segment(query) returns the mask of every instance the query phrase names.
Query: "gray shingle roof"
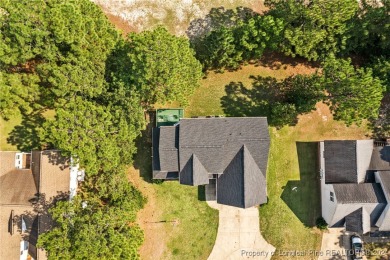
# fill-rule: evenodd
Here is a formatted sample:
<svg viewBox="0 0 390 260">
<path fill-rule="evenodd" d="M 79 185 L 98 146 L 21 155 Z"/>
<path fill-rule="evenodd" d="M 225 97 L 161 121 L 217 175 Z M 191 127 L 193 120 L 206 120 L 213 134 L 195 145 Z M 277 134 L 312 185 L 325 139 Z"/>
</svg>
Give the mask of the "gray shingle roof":
<svg viewBox="0 0 390 260">
<path fill-rule="evenodd" d="M 369 170 L 389 170 L 390 172 L 390 146 L 385 146 L 383 147 L 374 147 L 369 168 Z"/>
<path fill-rule="evenodd" d="M 336 140 L 334 141 L 324 141 L 325 172 L 325 183 L 357 183 L 357 173 L 356 150 L 356 140 Z"/>
<path fill-rule="evenodd" d="M 333 185 L 337 202 L 337 203 L 341 204 L 360 203 L 387 203 L 385 198 L 382 190 L 379 183 L 371 183 L 353 184 L 349 183 L 347 184 L 335 184 Z"/>
<path fill-rule="evenodd" d="M 246 146 L 243 146 L 225 170 L 223 174 L 217 179 L 217 203 L 246 208 L 265 203 L 267 202 L 266 179 L 254 160 Z"/>
<path fill-rule="evenodd" d="M 178 171 L 178 137 L 178 127 L 174 126 L 165 126 L 160 128 L 159 151 L 160 162 L 160 166 L 162 170 L 167 171 Z"/>
<path fill-rule="evenodd" d="M 165 127 L 155 128 L 152 130 L 153 154 L 153 179 L 177 179 L 177 173 L 179 169 L 178 162 L 178 150 L 179 130 L 177 126 L 163 126 Z"/>
<path fill-rule="evenodd" d="M 224 204 L 246 208 L 267 202 L 266 175 L 270 139 L 269 137 L 267 119 L 263 117 L 247 117 L 245 118 L 200 118 L 182 119 L 178 127 L 161 127 L 153 130 L 153 178 L 163 178 L 170 172 L 179 171 L 179 179 L 181 184 L 192 185 L 200 185 L 209 184 L 209 179 L 214 173 L 220 176 L 217 180 L 217 202 Z M 180 161 L 174 161 L 178 154 Z"/>
<path fill-rule="evenodd" d="M 355 232 L 359 233 L 360 234 L 364 234 L 370 231 L 370 227 L 371 225 L 370 221 L 370 217 L 366 210 L 362 207 L 357 210 L 349 214 L 345 217 L 345 221 L 346 231 Z"/>
<path fill-rule="evenodd" d="M 389 199 L 390 197 L 390 171 L 378 171 L 378 173 L 377 173 L 380 177 L 382 184 L 382 186 L 384 194 L 386 194 Z"/>
<path fill-rule="evenodd" d="M 265 174 L 267 168 L 269 144 L 269 137 L 267 119 L 259 117 L 245 118 L 204 118 L 182 119 L 180 122 L 180 140 L 179 144 L 180 148 L 180 171 L 185 166 L 187 161 L 191 158 L 192 154 L 196 154 L 206 169 L 209 173 L 222 173 L 243 145 L 247 147 L 261 171 Z"/>
<path fill-rule="evenodd" d="M 209 184 L 209 174 L 197 157 L 194 153 L 183 169 L 180 173 L 180 183 L 182 184 L 195 186 Z M 195 173 L 197 174 L 192 174 Z"/>
</svg>

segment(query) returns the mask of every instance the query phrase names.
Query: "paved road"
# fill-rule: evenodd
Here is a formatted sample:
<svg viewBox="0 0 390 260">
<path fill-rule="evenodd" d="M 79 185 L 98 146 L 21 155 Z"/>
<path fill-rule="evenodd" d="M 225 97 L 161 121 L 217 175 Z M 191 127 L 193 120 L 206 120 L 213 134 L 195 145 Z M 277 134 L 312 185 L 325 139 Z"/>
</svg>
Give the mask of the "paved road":
<svg viewBox="0 0 390 260">
<path fill-rule="evenodd" d="M 243 259 L 271 259 L 271 254 L 275 251 L 274 247 L 266 242 L 260 233 L 259 220 L 259 210 L 255 207 L 244 209 L 218 204 L 214 201 L 208 201 L 208 203 L 211 207 L 219 210 L 219 226 L 216 241 L 208 260 Z"/>
</svg>

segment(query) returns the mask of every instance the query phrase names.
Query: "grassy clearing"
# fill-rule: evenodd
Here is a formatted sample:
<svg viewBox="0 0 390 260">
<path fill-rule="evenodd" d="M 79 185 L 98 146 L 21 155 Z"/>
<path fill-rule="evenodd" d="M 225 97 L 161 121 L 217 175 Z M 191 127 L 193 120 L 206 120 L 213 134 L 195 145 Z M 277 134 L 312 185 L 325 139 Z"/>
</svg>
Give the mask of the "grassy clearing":
<svg viewBox="0 0 390 260">
<path fill-rule="evenodd" d="M 15 126 L 20 125 L 22 121 L 22 117 L 20 116 L 21 115 L 12 117 L 8 120 L 4 120 L 4 119 L 0 117 L 0 150 L 5 151 L 13 151 L 17 150 L 16 145 L 13 145 L 8 142 L 7 139 L 14 128 Z"/>
<path fill-rule="evenodd" d="M 21 114 L 13 116 L 7 121 L 0 117 L 0 150 L 5 151 L 29 151 L 32 149 L 39 149 L 39 139 L 37 135 L 37 129 L 40 124 L 42 124 L 44 118 L 50 119 L 54 118 L 55 114 L 55 110 L 47 110 L 40 114 L 29 116 L 23 117 Z"/>
<path fill-rule="evenodd" d="M 252 81 L 249 76 L 263 75 L 261 76 L 265 77 L 269 76 L 281 79 L 297 73 L 302 73 L 306 74 L 315 70 L 314 68 L 306 68 L 302 65 L 289 65 L 277 66 L 281 63 L 279 61 L 275 61 L 267 65 L 248 65 L 241 68 L 240 70 L 231 72 L 227 71 L 223 73 L 210 72 L 207 77 L 202 80 L 201 85 L 195 92 L 190 101 L 190 105 L 186 108 L 185 113 L 187 117 L 196 116 L 219 115 L 223 115 L 224 113 L 220 101 L 222 97 L 226 95 L 225 86 L 232 82 L 241 82 L 248 87 L 250 87 Z"/>
</svg>

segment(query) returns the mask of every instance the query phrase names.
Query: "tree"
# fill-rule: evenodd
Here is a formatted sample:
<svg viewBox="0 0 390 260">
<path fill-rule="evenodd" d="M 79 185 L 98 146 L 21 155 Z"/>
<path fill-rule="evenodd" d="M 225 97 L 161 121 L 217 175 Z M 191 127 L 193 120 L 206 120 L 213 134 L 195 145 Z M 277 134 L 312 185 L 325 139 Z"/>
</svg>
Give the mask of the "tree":
<svg viewBox="0 0 390 260">
<path fill-rule="evenodd" d="M 164 27 L 158 27 L 152 31 L 146 31 L 138 34 L 134 33 L 129 34 L 127 49 L 128 61 L 122 71 L 129 73 L 122 81 L 128 88 L 135 87 L 141 98 L 142 103 L 146 108 L 156 103 L 164 103 L 168 101 L 177 101 L 186 106 L 188 101 L 187 99 L 199 85 L 199 81 L 202 76 L 201 66 L 194 56 L 194 52 L 189 46 L 188 40 L 182 37 L 177 37 L 170 34 Z"/>
<path fill-rule="evenodd" d="M 348 25 L 349 29 L 349 33 L 351 36 L 348 41 L 347 50 L 354 53 L 366 56 L 374 56 L 376 57 L 385 56 L 389 57 L 390 49 L 390 18 L 389 14 L 390 10 L 390 1 L 386 0 L 371 1 L 363 0 L 360 3 L 359 11 L 354 18 L 350 20 Z"/>
<path fill-rule="evenodd" d="M 282 34 L 284 27 L 283 20 L 278 18 L 273 17 L 268 15 L 254 15 L 254 16 L 245 21 L 240 22 L 238 27 L 234 29 L 235 37 L 236 44 L 238 52 L 242 53 L 242 60 L 247 61 L 261 58 L 265 50 L 275 50 L 278 46 L 282 39 Z"/>
<path fill-rule="evenodd" d="M 242 61 L 242 52 L 237 50 L 235 40 L 233 29 L 225 27 L 220 28 L 212 31 L 202 39 L 198 46 L 197 53 L 197 57 L 203 65 L 204 69 L 216 69 L 223 72 L 223 68 L 233 69 L 237 69 Z"/>
<path fill-rule="evenodd" d="M 113 202 L 107 200 L 103 205 L 99 198 L 94 197 L 84 198 L 77 196 L 71 201 L 60 201 L 52 208 L 49 211 L 52 217 L 55 222 L 55 226 L 49 231 L 39 236 L 38 242 L 38 246 L 46 249 L 49 259 L 139 259 L 137 248 L 143 243 L 143 232 L 135 222 L 136 215 L 131 212 L 136 212 L 141 208 L 145 201 L 141 194 L 131 186 L 127 186 L 127 190 L 126 197 L 122 197 L 122 201 Z"/>
<path fill-rule="evenodd" d="M 281 33 L 284 27 L 282 19 L 257 14 L 244 8 L 237 8 L 233 10 L 217 9 L 212 9 L 209 15 L 209 19 L 204 19 L 204 23 L 208 24 L 204 30 L 199 30 L 203 33 L 194 34 L 190 28 L 188 34 L 191 40 L 191 47 L 195 50 L 197 59 L 202 63 L 204 70 L 213 69 L 219 71 L 226 69 L 234 70 L 239 68 L 243 62 L 260 58 L 265 50 L 274 50 L 278 45 L 281 40 Z"/>
<path fill-rule="evenodd" d="M 390 59 L 387 59 L 383 57 L 381 57 L 373 60 L 369 65 L 372 69 L 373 71 L 373 75 L 377 77 L 382 80 L 383 84 L 386 86 L 386 90 L 389 94 L 390 92 Z"/>
<path fill-rule="evenodd" d="M 44 125 L 42 133 L 42 139 L 57 148 L 67 153 L 67 155 L 77 157 L 80 164 L 84 167 L 89 176 L 96 174 L 100 171 L 109 171 L 123 165 L 131 164 L 133 155 L 136 150 L 134 140 L 139 134 L 144 125 L 144 119 L 142 111 L 138 105 L 137 99 L 133 99 L 133 103 L 127 104 L 130 106 L 122 111 L 122 107 L 109 105 L 103 106 L 83 99 L 79 97 L 72 102 L 67 104 L 63 107 L 56 110 L 55 120 L 48 120 Z M 132 121 L 138 121 L 137 125 Z M 132 104 L 133 110 L 130 109 Z"/>
<path fill-rule="evenodd" d="M 311 1 L 299 0 L 266 0 L 265 5 L 270 8 L 268 14 L 284 20 L 285 27 L 284 34 L 284 40 L 281 44 L 282 50 L 288 55 L 294 57 L 298 55 L 306 58 L 310 60 L 316 60 L 324 58 L 331 54 L 336 55 L 345 49 L 348 36 L 347 31 L 347 22 L 354 16 L 358 9 L 358 2 L 354 0 L 339 1 L 337 0 L 315 0 Z"/>
<path fill-rule="evenodd" d="M 105 60 L 119 37 L 119 35 L 98 7 L 89 1 L 83 0 L 62 1 L 58 0 L 16 1 L 5 0 L 0 2 L 0 69 L 6 82 L 1 88 L 7 95 L 2 96 L 2 115 L 18 106 L 23 112 L 38 108 L 54 108 L 66 103 L 75 95 L 91 98 L 98 96 L 104 91 L 104 82 Z"/>
<path fill-rule="evenodd" d="M 328 93 L 326 99 L 330 106 L 336 120 L 343 120 L 349 125 L 353 123 L 360 123 L 365 119 L 376 119 L 378 116 L 378 111 L 385 89 L 380 80 L 372 75 L 372 70 L 369 68 L 359 68 L 355 69 L 351 63 L 351 59 L 327 59 L 323 65 L 323 83 Z"/>
</svg>

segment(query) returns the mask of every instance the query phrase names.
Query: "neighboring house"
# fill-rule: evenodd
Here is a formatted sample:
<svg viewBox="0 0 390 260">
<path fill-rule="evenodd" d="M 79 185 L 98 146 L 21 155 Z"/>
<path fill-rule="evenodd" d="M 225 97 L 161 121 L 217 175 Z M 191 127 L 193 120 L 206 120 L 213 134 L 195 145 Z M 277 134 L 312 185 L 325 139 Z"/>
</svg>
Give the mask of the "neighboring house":
<svg viewBox="0 0 390 260">
<path fill-rule="evenodd" d="M 321 187 L 322 201 L 322 215 L 330 227 L 337 227 L 344 226 L 347 231 L 355 232 L 363 234 L 373 231 L 390 231 L 390 145 L 383 142 L 375 142 L 372 140 L 336 140 L 334 141 L 324 141 L 319 143 L 320 157 Z"/>
<path fill-rule="evenodd" d="M 44 232 L 50 229 L 52 222 L 47 212 L 47 208 L 54 199 L 74 196 L 77 188 L 78 180 L 82 180 L 84 173 L 75 167 L 71 167 L 67 158 L 62 157 L 59 151 L 33 151 L 29 153 L 0 151 L 0 239 L 1 243 L 0 252 L 0 259 L 47 259 L 44 251 L 36 248 L 36 244 L 39 234 Z"/>
<path fill-rule="evenodd" d="M 268 129 L 267 119 L 263 117 L 232 118 L 214 117 L 212 118 L 190 118 L 182 119 L 173 126 L 162 126 L 153 129 L 153 179 L 179 180 L 181 184 L 194 186 L 205 185 L 208 200 L 215 200 L 219 203 L 243 208 L 247 208 L 267 202 L 266 175 L 270 140 Z"/>
</svg>

